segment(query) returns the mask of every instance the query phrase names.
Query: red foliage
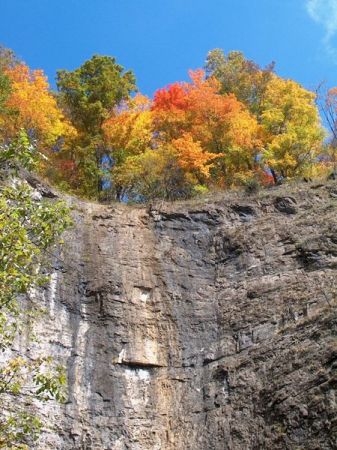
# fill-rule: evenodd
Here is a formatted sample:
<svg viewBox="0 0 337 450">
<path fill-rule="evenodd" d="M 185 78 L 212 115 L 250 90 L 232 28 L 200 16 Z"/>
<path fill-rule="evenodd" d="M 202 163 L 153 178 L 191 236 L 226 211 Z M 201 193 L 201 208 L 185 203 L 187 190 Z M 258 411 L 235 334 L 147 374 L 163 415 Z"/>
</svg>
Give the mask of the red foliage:
<svg viewBox="0 0 337 450">
<path fill-rule="evenodd" d="M 72 160 L 62 160 L 58 163 L 58 167 L 61 172 L 70 172 L 74 171 L 76 167 L 76 163 Z"/>
<path fill-rule="evenodd" d="M 263 170 L 259 172 L 259 174 L 260 182 L 262 186 L 270 186 L 275 184 L 273 176 L 268 171 L 264 170 Z"/>
<path fill-rule="evenodd" d="M 188 95 L 185 83 L 178 83 L 178 82 L 170 85 L 165 88 L 159 89 L 155 92 L 154 97 L 153 103 L 152 110 L 157 111 L 164 111 L 183 110 L 185 111 L 188 107 Z"/>
</svg>

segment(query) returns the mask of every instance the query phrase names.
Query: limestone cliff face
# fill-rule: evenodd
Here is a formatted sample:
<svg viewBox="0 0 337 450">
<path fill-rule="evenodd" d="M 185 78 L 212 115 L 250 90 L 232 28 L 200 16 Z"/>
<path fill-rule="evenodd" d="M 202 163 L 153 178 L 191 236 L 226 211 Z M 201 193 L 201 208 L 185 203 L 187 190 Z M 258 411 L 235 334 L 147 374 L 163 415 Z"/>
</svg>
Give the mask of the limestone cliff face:
<svg viewBox="0 0 337 450">
<path fill-rule="evenodd" d="M 49 313 L 34 326 L 41 343 L 30 342 L 28 337 L 20 343 L 21 352 L 29 349 L 31 356 L 43 352 L 61 359 L 68 368 L 69 386 L 69 402 L 62 407 L 51 403 L 37 407 L 45 418 L 46 427 L 36 448 L 71 450 L 164 450 L 337 449 L 337 317 L 335 304 L 337 275 L 337 185 L 294 189 L 292 194 L 277 190 L 252 198 L 243 196 L 224 196 L 215 200 L 139 208 L 90 204 L 73 201 L 75 225 L 65 236 L 65 244 L 54 262 L 50 285 L 38 295 Z"/>
</svg>

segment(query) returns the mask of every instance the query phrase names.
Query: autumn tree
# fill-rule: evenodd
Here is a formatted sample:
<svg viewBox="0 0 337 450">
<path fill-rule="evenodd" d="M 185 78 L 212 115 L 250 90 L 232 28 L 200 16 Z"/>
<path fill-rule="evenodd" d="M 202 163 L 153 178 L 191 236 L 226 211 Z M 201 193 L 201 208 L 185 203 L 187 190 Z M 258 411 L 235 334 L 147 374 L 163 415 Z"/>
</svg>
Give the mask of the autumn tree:
<svg viewBox="0 0 337 450">
<path fill-rule="evenodd" d="M 24 129 L 29 134 L 38 150 L 44 152 L 45 158 L 39 160 L 39 166 L 35 169 L 41 174 L 46 175 L 48 171 L 57 166 L 54 149 L 56 145 L 58 146 L 76 135 L 76 131 L 67 121 L 58 106 L 54 95 L 50 90 L 47 79 L 42 70 L 31 70 L 15 56 L 11 50 L 0 47 L 0 141 L 5 145 L 14 140 Z M 56 179 L 51 177 L 52 182 Z"/>
<path fill-rule="evenodd" d="M 123 165 L 129 157 L 140 155 L 152 147 L 154 130 L 153 127 L 152 113 L 150 109 L 151 103 L 149 98 L 138 93 L 134 98 L 127 101 L 115 108 L 110 117 L 104 123 L 102 127 L 105 144 L 111 157 L 112 175 L 112 181 L 117 199 L 123 198 L 125 187 L 118 182 L 119 178 L 114 175 L 119 166 Z"/>
<path fill-rule="evenodd" d="M 231 51 L 226 56 L 222 49 L 214 49 L 208 53 L 205 66 L 206 72 L 208 77 L 214 77 L 221 83 L 221 93 L 226 94 L 235 94 L 236 98 L 242 102 L 255 114 L 259 116 L 261 112 L 261 104 L 269 81 L 274 70 L 274 63 L 269 64 L 264 70 L 254 62 L 245 58 L 244 53 L 237 51 Z"/>
<path fill-rule="evenodd" d="M 213 166 L 212 161 L 220 157 L 218 154 L 209 152 L 203 149 L 201 143 L 194 139 L 192 133 L 185 133 L 179 138 L 172 141 L 172 147 L 177 161 L 177 165 L 186 173 L 189 180 L 194 184 L 201 184 L 210 177 L 210 170 Z"/>
<path fill-rule="evenodd" d="M 138 93 L 134 98 L 129 100 L 119 107 L 114 110 L 111 115 L 103 124 L 102 128 L 107 145 L 111 148 L 112 155 L 117 164 L 125 160 L 126 157 L 136 155 L 141 153 L 151 146 L 153 135 L 152 113 L 150 109 L 151 105 L 150 99 Z"/>
<path fill-rule="evenodd" d="M 220 82 L 213 77 L 206 79 L 202 70 L 190 71 L 191 83 L 174 84 L 158 91 L 155 95 L 152 109 L 154 113 L 154 122 L 161 141 L 168 142 L 182 137 L 185 133 L 189 133 L 195 141 L 199 142 L 204 151 L 219 155 L 212 169 L 214 182 L 223 185 L 231 185 L 237 173 L 248 170 L 253 170 L 255 157 L 258 152 L 259 140 L 259 127 L 255 118 L 247 109 L 243 103 L 237 100 L 234 94 L 222 95 L 220 91 L 221 87 Z"/>
<path fill-rule="evenodd" d="M 221 49 L 215 49 L 208 54 L 206 64 L 207 76 L 214 76 L 221 84 L 221 92 L 225 94 L 232 92 L 244 103 L 255 116 L 259 125 L 260 147 L 264 149 L 258 156 L 260 160 L 268 163 L 276 181 L 281 177 L 292 177 L 304 174 L 307 169 L 312 166 L 322 147 L 323 132 L 315 102 L 315 95 L 291 80 L 285 80 L 275 75 L 273 63 L 263 69 L 253 62 L 246 59 L 241 52 L 230 52 L 227 56 Z"/>
<path fill-rule="evenodd" d="M 131 107 L 117 111 L 107 120 L 103 126 L 108 142 L 121 157 L 116 157 L 116 165 L 113 171 L 114 182 L 124 186 L 123 190 L 128 197 L 140 195 L 149 199 L 155 192 L 166 198 L 183 198 L 192 194 L 195 190 L 215 184 L 229 186 L 249 171 L 254 172 L 259 143 L 259 127 L 256 120 L 248 110 L 233 94 L 223 95 L 219 92 L 221 87 L 219 81 L 214 78 L 206 78 L 203 70 L 190 71 L 191 82 L 178 82 L 156 91 L 151 107 L 147 104 L 145 110 L 138 111 Z M 142 123 L 142 128 L 136 126 Z"/>
<path fill-rule="evenodd" d="M 152 106 L 154 127 L 157 133 L 158 141 L 167 142 L 179 137 L 183 133 L 189 131 L 190 124 L 187 117 L 188 105 L 188 83 L 177 82 L 167 86 L 167 87 L 159 89 L 155 92 Z"/>
<path fill-rule="evenodd" d="M 155 198 L 162 198 L 168 200 L 184 199 L 190 197 L 193 193 L 199 181 L 209 177 L 210 155 L 204 153 L 199 143 L 193 141 L 191 136 L 186 135 L 172 143 L 163 143 L 155 149 L 147 149 L 145 152 L 138 155 L 128 157 L 125 162 L 116 168 L 114 175 L 120 185 L 124 186 L 124 193 L 128 200 L 141 201 L 146 201 Z M 195 156 L 200 159 L 195 160 Z"/>
<path fill-rule="evenodd" d="M 5 123 L 7 137 L 14 137 L 20 129 L 25 129 L 39 141 L 44 145 L 48 147 L 55 143 L 58 138 L 67 134 L 70 130 L 70 125 L 66 122 L 64 117 L 57 105 L 56 99 L 49 90 L 49 85 L 47 79 L 42 70 L 31 70 L 23 63 L 7 68 L 4 72 L 10 83 L 10 91 L 5 102 L 5 106 L 11 111 L 10 115 L 3 119 Z"/>
<path fill-rule="evenodd" d="M 297 83 L 291 80 L 286 80 L 274 75 L 268 84 L 262 105 L 263 110 L 261 118 L 267 136 L 263 158 L 274 171 L 285 177 L 292 177 L 302 175 L 315 161 L 322 148 L 322 142 L 324 135 L 318 110 L 315 101 L 315 94 L 305 89 Z"/>
</svg>

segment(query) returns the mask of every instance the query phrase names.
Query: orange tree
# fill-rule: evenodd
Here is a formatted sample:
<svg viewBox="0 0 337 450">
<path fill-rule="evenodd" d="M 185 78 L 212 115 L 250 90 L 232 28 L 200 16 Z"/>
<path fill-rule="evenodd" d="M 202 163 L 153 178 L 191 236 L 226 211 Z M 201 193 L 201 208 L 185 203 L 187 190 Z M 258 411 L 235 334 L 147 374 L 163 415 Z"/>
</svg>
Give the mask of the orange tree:
<svg viewBox="0 0 337 450">
<path fill-rule="evenodd" d="M 4 73 L 8 77 L 11 86 L 11 90 L 6 102 L 6 107 L 11 110 L 12 114 L 3 117 L 4 127 L 8 136 L 12 137 L 16 135 L 20 129 L 26 129 L 29 133 L 34 135 L 40 144 L 47 147 L 55 143 L 59 137 L 67 134 L 70 128 L 58 106 L 55 98 L 49 90 L 49 85 L 47 79 L 42 70 L 31 70 L 24 64 L 19 64 L 12 67 L 7 68 Z"/>
<path fill-rule="evenodd" d="M 251 172 L 254 168 L 256 156 L 259 151 L 260 141 L 259 137 L 260 129 L 256 119 L 240 101 L 233 94 L 225 95 L 220 94 L 221 83 L 213 77 L 206 79 L 203 70 L 190 71 L 191 82 L 172 85 L 155 93 L 152 109 L 154 113 L 154 122 L 160 141 L 168 142 L 181 137 L 186 133 L 190 133 L 194 140 L 199 143 L 203 151 L 218 155 L 211 171 L 210 180 L 217 184 L 229 186 L 234 183 L 238 174 Z"/>
</svg>

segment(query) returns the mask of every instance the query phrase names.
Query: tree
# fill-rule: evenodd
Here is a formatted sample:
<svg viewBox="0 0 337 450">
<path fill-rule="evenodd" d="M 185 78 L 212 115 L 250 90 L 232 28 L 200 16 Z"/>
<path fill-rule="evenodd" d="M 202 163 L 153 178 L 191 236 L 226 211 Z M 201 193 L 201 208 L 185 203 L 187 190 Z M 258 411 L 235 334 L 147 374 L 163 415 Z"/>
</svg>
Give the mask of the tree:
<svg viewBox="0 0 337 450">
<path fill-rule="evenodd" d="M 193 192 L 194 181 L 189 178 L 186 171 L 179 165 L 177 155 L 177 149 L 170 144 L 163 144 L 155 149 L 147 149 L 145 152 L 135 156 L 128 157 L 123 164 L 115 169 L 114 176 L 118 183 L 125 187 L 124 193 L 128 200 L 139 201 L 146 201 L 156 198 L 162 198 L 166 200 L 171 200 L 182 199 L 190 197 Z"/>
<path fill-rule="evenodd" d="M 317 96 L 317 104 L 323 116 L 328 127 L 328 130 L 330 133 L 329 139 L 326 144 L 325 148 L 327 155 L 327 166 L 332 165 L 333 173 L 335 177 L 337 174 L 337 87 L 326 89 L 323 82 L 318 88 L 316 92 Z"/>
<path fill-rule="evenodd" d="M 16 136 L 20 129 L 26 129 L 37 141 L 43 147 L 50 146 L 56 142 L 59 137 L 74 131 L 66 121 L 62 113 L 58 107 L 54 96 L 50 93 L 47 79 L 42 70 L 37 70 L 31 71 L 25 64 L 17 64 L 12 67 L 6 68 L 4 73 L 10 83 L 10 89 L 6 96 L 5 107 L 12 112 L 4 116 L 3 121 L 4 135 L 8 138 L 12 138 Z"/>
<path fill-rule="evenodd" d="M 210 177 L 210 170 L 212 166 L 211 161 L 219 157 L 218 154 L 208 152 L 204 150 L 199 142 L 194 140 L 192 134 L 186 133 L 181 137 L 171 142 L 177 159 L 177 164 L 188 176 L 188 177 L 193 184 L 199 183 L 200 184 Z"/>
<path fill-rule="evenodd" d="M 158 134 L 159 141 L 168 143 L 181 138 L 187 134 L 191 136 L 195 142 L 199 143 L 204 152 L 218 155 L 212 167 L 210 180 L 217 184 L 230 186 L 235 180 L 235 174 L 253 169 L 255 158 L 259 150 L 260 141 L 259 136 L 260 129 L 255 118 L 247 109 L 243 103 L 237 100 L 234 94 L 220 95 L 221 86 L 219 81 L 213 77 L 205 79 L 205 75 L 202 70 L 190 71 L 191 83 L 183 83 L 172 85 L 155 93 L 152 110 L 154 114 L 154 126 Z"/>
<path fill-rule="evenodd" d="M 243 103 L 237 100 L 235 94 L 221 95 L 219 82 L 214 78 L 204 79 L 204 71 L 200 71 L 190 72 L 192 83 L 189 89 L 189 108 L 192 125 L 191 130 L 192 134 L 210 151 L 221 153 L 225 152 L 229 147 L 238 146 L 244 148 L 251 148 L 256 144 L 255 137 L 257 130 L 257 124 L 255 119 L 249 112 Z"/>
<path fill-rule="evenodd" d="M 261 104 L 268 84 L 274 70 L 274 63 L 269 64 L 265 69 L 261 69 L 257 64 L 250 60 L 247 60 L 242 52 L 236 51 L 232 51 L 225 55 L 222 49 L 214 49 L 208 53 L 205 66 L 206 72 L 208 77 L 214 76 L 221 84 L 221 92 L 224 94 L 235 94 L 236 98 L 247 106 L 249 110 L 259 117 L 261 110 Z"/>
<path fill-rule="evenodd" d="M 114 174 L 117 168 L 124 163 L 127 158 L 141 154 L 152 147 L 154 129 L 153 128 L 152 112 L 150 111 L 151 103 L 149 98 L 138 93 L 134 98 L 129 100 L 119 107 L 114 110 L 109 118 L 104 123 L 102 127 L 104 135 L 104 142 L 111 158 L 108 162 L 112 169 L 112 180 L 109 181 L 114 192 L 119 201 L 123 197 L 126 186 L 120 184 Z"/>
<path fill-rule="evenodd" d="M 103 124 L 120 104 L 130 98 L 130 94 L 136 90 L 134 74 L 130 71 L 124 71 L 123 67 L 116 62 L 115 58 L 95 55 L 74 71 L 60 70 L 57 74 L 57 85 L 59 92 L 59 102 L 67 116 L 78 131 L 78 135 L 66 150 L 65 161 L 75 161 L 76 175 L 70 179 L 75 180 L 75 184 L 71 183 L 71 187 L 75 192 L 90 198 L 98 198 L 102 184 L 102 159 L 108 155 L 109 151 L 104 142 Z M 64 152 L 60 155 L 61 159 Z"/>
<path fill-rule="evenodd" d="M 113 172 L 114 180 L 125 187 L 124 191 L 128 197 L 151 198 L 154 194 L 169 199 L 184 198 L 190 195 L 197 189 L 203 189 L 209 184 L 232 185 L 239 174 L 254 170 L 255 160 L 259 143 L 259 127 L 256 120 L 247 109 L 233 94 L 223 95 L 219 93 L 220 83 L 214 78 L 205 79 L 203 70 L 190 71 L 191 83 L 175 83 L 156 92 L 150 111 L 146 110 L 148 125 L 142 131 L 134 127 L 145 112 L 132 112 L 128 110 L 119 112 L 107 121 L 104 127 L 111 144 L 120 149 L 125 158 L 119 158 Z M 145 133 L 146 139 L 142 139 Z"/>
<path fill-rule="evenodd" d="M 285 80 L 275 75 L 273 63 L 263 69 L 253 62 L 246 59 L 241 52 L 231 52 L 226 56 L 222 50 L 216 48 L 207 55 L 206 68 L 208 76 L 214 76 L 221 84 L 221 92 L 225 94 L 234 93 L 240 101 L 244 103 L 255 116 L 260 127 L 258 131 L 260 153 L 255 156 L 260 158 L 263 154 L 263 159 L 270 167 L 276 182 L 279 174 L 285 177 L 299 176 L 312 167 L 322 147 L 323 134 L 318 112 L 314 102 L 316 96 L 311 92 L 306 90 L 296 83 L 290 80 Z"/>
<path fill-rule="evenodd" d="M 131 93 L 136 90 L 135 77 L 131 71 L 124 72 L 124 68 L 116 62 L 114 57 L 94 55 L 91 59 L 87 61 L 81 66 L 73 71 L 61 70 L 57 71 L 57 86 L 60 93 L 60 101 L 75 126 L 78 130 L 94 136 L 101 133 L 101 127 L 103 123 L 109 116 L 113 109 L 124 100 L 128 99 Z"/>
<path fill-rule="evenodd" d="M 30 290 L 46 282 L 47 278 L 41 272 L 40 267 L 43 262 L 43 253 L 57 242 L 64 229 L 70 225 L 69 209 L 61 202 L 51 202 L 44 200 L 35 200 L 29 187 L 23 182 L 17 181 L 14 186 L 7 185 L 7 178 L 16 174 L 21 166 L 31 170 L 37 163 L 38 153 L 31 144 L 26 133 L 22 131 L 17 139 L 8 144 L 0 145 L 0 347 L 1 351 L 11 348 L 22 323 L 34 315 L 35 308 L 27 297 L 24 304 L 18 302 L 18 297 L 26 295 Z M 9 353 L 0 366 L 0 447 L 11 449 L 29 449 L 38 436 L 42 423 L 39 418 L 27 410 L 23 410 L 15 403 L 15 395 L 24 395 L 26 408 L 33 399 L 45 400 L 55 398 L 61 401 L 65 399 L 64 389 L 66 382 L 64 368 L 54 365 L 49 357 L 37 358 L 11 357 Z"/>
<path fill-rule="evenodd" d="M 291 80 L 284 80 L 274 74 L 268 85 L 262 105 L 263 110 L 261 120 L 266 133 L 265 151 L 262 156 L 269 166 L 284 177 L 292 177 L 302 175 L 306 169 L 314 163 L 322 148 L 322 142 L 324 135 L 317 107 L 315 103 L 315 94 L 305 89 L 297 83 Z"/>
<path fill-rule="evenodd" d="M 104 123 L 102 128 L 107 146 L 111 149 L 111 153 L 114 160 L 117 164 L 125 160 L 126 157 L 139 154 L 150 148 L 153 137 L 153 131 L 152 114 L 150 110 L 151 104 L 150 99 L 139 94 L 136 97 L 128 101 L 123 108 L 116 108 L 108 119 Z"/>
</svg>

